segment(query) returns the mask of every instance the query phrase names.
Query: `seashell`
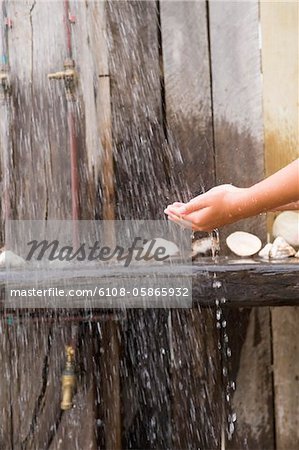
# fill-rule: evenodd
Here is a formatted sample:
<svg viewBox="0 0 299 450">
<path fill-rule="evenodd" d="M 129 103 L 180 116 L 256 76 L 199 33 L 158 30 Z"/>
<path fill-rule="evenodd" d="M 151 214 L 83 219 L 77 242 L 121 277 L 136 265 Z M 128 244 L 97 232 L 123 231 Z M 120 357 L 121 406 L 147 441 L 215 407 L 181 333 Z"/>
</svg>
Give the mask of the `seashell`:
<svg viewBox="0 0 299 450">
<path fill-rule="evenodd" d="M 201 238 L 196 240 L 192 242 L 192 258 L 196 258 L 198 256 L 204 256 L 211 255 L 213 247 L 216 251 L 219 251 L 219 244 L 215 238 L 209 237 L 204 237 L 206 238 Z"/>
<path fill-rule="evenodd" d="M 255 254 L 260 250 L 262 246 L 262 242 L 257 236 L 250 233 L 245 232 L 241 231 L 237 231 L 229 235 L 226 240 L 227 245 L 232 252 L 239 256 L 251 256 Z"/>
<path fill-rule="evenodd" d="M 9 268 L 16 267 L 21 267 L 25 265 L 25 260 L 21 257 L 9 250 L 4 250 L 0 255 L 0 267 L 11 267 Z"/>
<path fill-rule="evenodd" d="M 282 236 L 291 246 L 299 246 L 299 211 L 284 211 L 277 216 L 273 224 L 273 228 L 272 230 L 274 237 Z"/>
<path fill-rule="evenodd" d="M 294 256 L 295 258 L 299 258 L 299 249 L 295 254 Z"/>
<path fill-rule="evenodd" d="M 143 250 L 142 255 L 147 254 L 147 253 L 150 248 L 150 252 L 148 256 L 153 256 L 158 248 L 161 247 L 165 248 L 165 252 L 164 256 L 168 255 L 169 256 L 175 256 L 179 255 L 179 249 L 177 245 L 171 241 L 160 238 L 155 238 L 150 240 L 143 246 Z M 153 239 L 155 241 L 154 246 L 152 243 Z"/>
<path fill-rule="evenodd" d="M 294 256 L 296 253 L 295 249 L 290 245 L 288 243 L 283 237 L 279 236 L 274 240 L 271 249 L 269 253 L 270 258 L 275 259 L 282 259 L 287 258 L 291 256 Z"/>
<path fill-rule="evenodd" d="M 261 258 L 268 259 L 270 259 L 270 253 L 273 244 L 269 243 L 267 243 L 260 251 L 258 254 Z"/>
</svg>

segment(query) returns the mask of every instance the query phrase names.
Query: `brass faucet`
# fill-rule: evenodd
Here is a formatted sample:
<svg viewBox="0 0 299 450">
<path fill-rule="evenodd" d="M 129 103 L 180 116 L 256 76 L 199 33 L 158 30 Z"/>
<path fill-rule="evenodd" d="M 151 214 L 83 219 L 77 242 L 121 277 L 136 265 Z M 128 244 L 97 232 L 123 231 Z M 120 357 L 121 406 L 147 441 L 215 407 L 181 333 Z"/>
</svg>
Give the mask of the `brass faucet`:
<svg viewBox="0 0 299 450">
<path fill-rule="evenodd" d="M 11 87 L 9 78 L 8 69 L 6 66 L 1 66 L 0 69 L 0 99 L 4 99 L 6 96 L 10 94 Z"/>
<path fill-rule="evenodd" d="M 48 79 L 51 80 L 63 80 L 65 84 L 65 87 L 67 99 L 71 101 L 74 100 L 74 96 L 77 78 L 77 74 L 75 70 L 75 64 L 73 60 L 71 59 L 66 59 L 64 63 L 64 70 L 48 74 Z"/>
<path fill-rule="evenodd" d="M 75 365 L 74 362 L 74 348 L 71 346 L 66 346 L 66 365 L 62 375 L 62 393 L 61 410 L 68 410 L 72 408 L 73 404 L 73 397 L 76 385 Z"/>
</svg>

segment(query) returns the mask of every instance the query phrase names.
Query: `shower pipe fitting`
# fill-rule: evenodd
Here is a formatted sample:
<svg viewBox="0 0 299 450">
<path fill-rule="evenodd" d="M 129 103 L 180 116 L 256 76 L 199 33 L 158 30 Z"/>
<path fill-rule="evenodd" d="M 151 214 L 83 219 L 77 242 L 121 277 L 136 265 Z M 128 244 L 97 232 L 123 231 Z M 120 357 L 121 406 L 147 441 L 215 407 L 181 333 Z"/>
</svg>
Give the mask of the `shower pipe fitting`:
<svg viewBox="0 0 299 450">
<path fill-rule="evenodd" d="M 72 102 L 75 98 L 75 90 L 77 79 L 77 74 L 75 70 L 75 64 L 73 60 L 69 58 L 67 58 L 64 63 L 64 70 L 48 74 L 48 79 L 51 80 L 63 80 L 65 84 L 66 96 L 67 100 Z"/>
<path fill-rule="evenodd" d="M 72 408 L 73 404 L 73 398 L 76 385 L 75 365 L 74 360 L 74 354 L 75 352 L 73 346 L 66 346 L 66 365 L 62 375 L 61 381 L 62 385 L 62 393 L 61 410 L 68 410 Z"/>
</svg>

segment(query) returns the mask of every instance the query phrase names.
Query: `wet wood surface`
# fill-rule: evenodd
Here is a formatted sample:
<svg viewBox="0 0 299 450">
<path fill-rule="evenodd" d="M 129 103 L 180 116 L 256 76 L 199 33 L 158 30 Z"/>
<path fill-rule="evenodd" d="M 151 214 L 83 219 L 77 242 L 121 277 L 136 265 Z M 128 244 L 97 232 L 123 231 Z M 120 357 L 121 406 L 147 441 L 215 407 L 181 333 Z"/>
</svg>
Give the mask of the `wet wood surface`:
<svg viewBox="0 0 299 450">
<path fill-rule="evenodd" d="M 297 305 L 299 297 L 299 264 L 295 258 L 275 263 L 249 260 L 245 263 L 240 259 L 227 260 L 223 258 L 216 262 L 209 258 L 202 258 L 202 262 L 189 266 L 172 268 L 171 273 L 176 277 L 192 277 L 193 297 L 193 303 L 202 306 L 214 306 L 218 293 L 217 288 L 221 292 L 226 300 L 225 306 L 241 307 L 260 306 L 284 306 Z M 84 288 L 90 289 L 94 286 L 100 286 L 104 288 L 111 286 L 111 282 L 126 276 L 124 270 L 103 271 L 103 267 L 97 266 L 92 266 L 84 269 L 67 268 L 62 271 L 56 270 L 42 271 L 39 276 L 35 270 L 10 270 L 7 274 L 5 270 L 0 270 L 0 285 L 9 289 L 31 289 L 35 287 L 41 289 L 51 286 L 62 288 L 67 285 L 80 289 L 84 283 Z M 170 276 L 169 268 L 167 265 L 144 268 L 130 269 L 130 276 L 139 283 L 151 274 L 155 276 Z M 91 307 L 96 309 L 102 302 L 97 300 L 86 302 L 86 300 L 74 299 L 74 308 L 81 308 Z M 27 304 L 29 308 L 41 308 L 37 301 L 28 299 L 28 303 L 23 303 L 23 307 Z M 108 305 L 113 308 L 113 299 Z M 55 307 L 59 308 L 59 303 L 55 303 Z M 128 292 L 128 301 L 131 296 Z M 18 299 L 13 304 L 17 305 Z"/>
</svg>

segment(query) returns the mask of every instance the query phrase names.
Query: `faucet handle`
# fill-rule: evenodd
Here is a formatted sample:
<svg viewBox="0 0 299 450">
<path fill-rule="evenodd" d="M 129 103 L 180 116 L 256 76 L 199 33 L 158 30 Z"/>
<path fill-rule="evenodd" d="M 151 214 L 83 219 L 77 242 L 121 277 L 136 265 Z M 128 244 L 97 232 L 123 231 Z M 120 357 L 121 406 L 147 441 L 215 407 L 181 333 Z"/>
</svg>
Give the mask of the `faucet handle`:
<svg viewBox="0 0 299 450">
<path fill-rule="evenodd" d="M 74 100 L 74 94 L 76 85 L 77 75 L 76 71 L 75 70 L 75 64 L 73 60 L 71 59 L 66 59 L 64 63 L 64 70 L 48 74 L 48 79 L 51 80 L 63 80 L 65 84 L 67 99 L 71 101 Z"/>
<path fill-rule="evenodd" d="M 73 346 L 66 346 L 66 365 L 61 378 L 62 386 L 62 398 L 60 406 L 62 410 L 67 410 L 72 408 L 73 404 L 73 398 L 76 386 L 76 376 L 75 371 L 74 354 L 75 352 Z"/>
<path fill-rule="evenodd" d="M 75 78 L 75 70 L 73 69 L 67 69 L 63 71 L 60 71 L 48 74 L 48 79 L 57 79 L 57 80 L 70 78 Z"/>
<path fill-rule="evenodd" d="M 65 72 L 63 71 L 58 71 L 60 72 L 56 72 L 48 74 L 48 78 L 49 80 L 54 79 L 58 80 L 63 79 L 64 79 L 65 75 Z"/>
</svg>

